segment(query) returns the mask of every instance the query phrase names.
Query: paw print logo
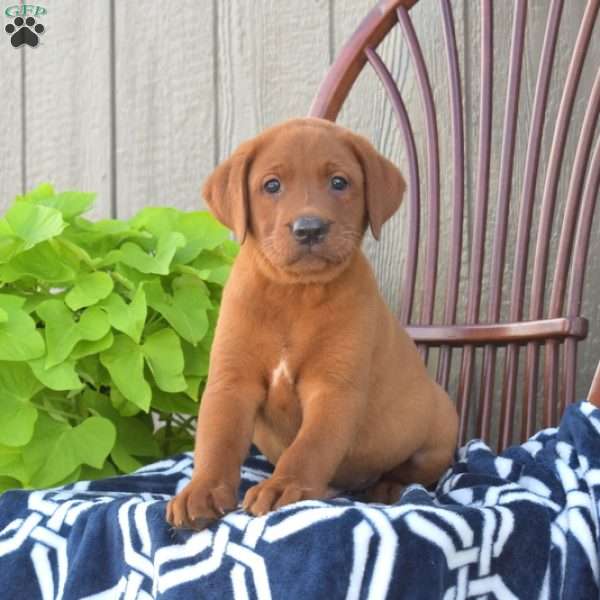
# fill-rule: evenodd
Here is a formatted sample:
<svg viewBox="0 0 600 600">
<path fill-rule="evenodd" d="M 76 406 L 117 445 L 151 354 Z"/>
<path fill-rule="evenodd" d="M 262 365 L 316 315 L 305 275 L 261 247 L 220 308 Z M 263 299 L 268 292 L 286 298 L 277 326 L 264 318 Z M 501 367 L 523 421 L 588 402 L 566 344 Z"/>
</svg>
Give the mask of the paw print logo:
<svg viewBox="0 0 600 600">
<path fill-rule="evenodd" d="M 10 42 L 16 48 L 24 44 L 34 47 L 38 45 L 39 41 L 39 34 L 42 34 L 45 30 L 44 26 L 38 22 L 38 25 L 33 17 L 29 17 L 25 20 L 21 17 L 16 17 L 13 22 L 6 25 L 5 30 L 7 34 L 11 35 Z"/>
</svg>

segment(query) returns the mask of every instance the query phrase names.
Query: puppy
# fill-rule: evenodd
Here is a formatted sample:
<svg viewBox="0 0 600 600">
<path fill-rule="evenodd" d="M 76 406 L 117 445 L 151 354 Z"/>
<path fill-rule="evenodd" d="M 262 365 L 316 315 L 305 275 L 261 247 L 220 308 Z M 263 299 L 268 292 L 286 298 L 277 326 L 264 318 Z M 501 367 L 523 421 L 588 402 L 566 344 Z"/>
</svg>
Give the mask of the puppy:
<svg viewBox="0 0 600 600">
<path fill-rule="evenodd" d="M 368 225 L 378 240 L 383 224 L 397 211 L 406 186 L 399 171 L 364 138 L 322 119 L 304 118 L 285 122 L 242 144 L 207 180 L 202 193 L 215 217 L 234 231 L 242 246 L 224 290 L 212 351 L 207 383 L 199 409 L 193 478 L 167 506 L 167 520 L 176 527 L 198 527 L 236 508 L 241 466 L 252 441 L 276 467 L 272 476 L 248 490 L 242 506 L 256 516 L 300 500 L 330 497 L 332 490 L 364 490 L 368 500 L 395 502 L 404 485 L 415 482 L 427 485 L 435 482 L 451 462 L 457 438 L 457 413 L 446 393 L 430 378 L 414 344 L 381 298 L 371 269 L 359 246 Z"/>
</svg>

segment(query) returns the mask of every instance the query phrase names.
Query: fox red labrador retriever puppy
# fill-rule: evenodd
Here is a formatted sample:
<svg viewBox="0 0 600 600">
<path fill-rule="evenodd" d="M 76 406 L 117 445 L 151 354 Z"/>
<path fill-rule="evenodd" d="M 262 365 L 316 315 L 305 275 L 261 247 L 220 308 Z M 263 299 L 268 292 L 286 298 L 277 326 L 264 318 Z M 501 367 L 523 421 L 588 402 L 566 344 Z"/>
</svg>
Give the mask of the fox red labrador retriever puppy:
<svg viewBox="0 0 600 600">
<path fill-rule="evenodd" d="M 367 490 L 366 497 L 378 501 L 395 501 L 404 485 L 415 482 L 427 485 L 435 482 L 452 461 L 457 435 L 457 414 L 447 394 L 430 378 L 414 344 L 381 298 L 371 269 L 359 246 L 368 225 L 378 240 L 382 226 L 398 208 L 406 186 L 399 171 L 365 139 L 325 120 L 306 118 L 287 121 L 242 144 L 208 179 L 202 191 L 211 210 L 221 222 L 233 229 L 242 246 L 225 289 L 213 346 L 207 383 L 200 405 L 195 452 L 195 470 L 191 481 L 167 506 L 167 520 L 177 527 L 202 525 L 236 507 L 241 465 L 252 441 L 276 467 L 271 477 L 248 490 L 242 506 L 257 516 L 297 500 L 329 497 L 333 490 Z"/>
</svg>

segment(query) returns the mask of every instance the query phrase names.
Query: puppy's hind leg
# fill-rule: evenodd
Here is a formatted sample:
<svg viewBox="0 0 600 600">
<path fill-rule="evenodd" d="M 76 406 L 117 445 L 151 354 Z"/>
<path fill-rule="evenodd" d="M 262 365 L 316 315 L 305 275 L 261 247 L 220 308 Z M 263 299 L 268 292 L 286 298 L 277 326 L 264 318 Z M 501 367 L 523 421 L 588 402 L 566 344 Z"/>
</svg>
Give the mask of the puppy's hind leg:
<svg viewBox="0 0 600 600">
<path fill-rule="evenodd" d="M 359 499 L 369 503 L 390 504 L 395 504 L 401 497 L 406 485 L 392 479 L 388 479 L 385 473 L 379 480 L 360 494 Z"/>
<path fill-rule="evenodd" d="M 393 504 L 399 500 L 405 488 L 409 485 L 415 483 L 428 487 L 437 482 L 451 462 L 447 450 L 438 448 L 419 450 L 408 460 L 382 475 L 380 479 L 370 487 L 365 490 L 364 495 L 365 501 L 387 504 Z"/>
</svg>

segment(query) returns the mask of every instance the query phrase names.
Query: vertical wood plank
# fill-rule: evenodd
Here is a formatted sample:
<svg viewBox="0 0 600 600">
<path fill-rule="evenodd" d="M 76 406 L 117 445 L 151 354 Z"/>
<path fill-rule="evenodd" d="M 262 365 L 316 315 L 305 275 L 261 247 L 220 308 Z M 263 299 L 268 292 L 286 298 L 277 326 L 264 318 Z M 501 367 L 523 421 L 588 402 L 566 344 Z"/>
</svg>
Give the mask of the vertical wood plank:
<svg viewBox="0 0 600 600">
<path fill-rule="evenodd" d="M 329 2 L 325 0 L 310 0 L 299 2 L 229 0 L 228 2 L 218 2 L 217 18 L 219 44 L 218 48 L 219 160 L 223 159 L 243 140 L 253 136 L 266 127 L 286 119 L 306 115 L 313 97 L 329 63 Z"/>
<path fill-rule="evenodd" d="M 23 109 L 22 105 L 23 97 L 22 80 L 24 47 L 15 48 L 11 45 L 9 36 L 5 34 L 4 27 L 13 20 L 2 13 L 2 28 L 0 40 L 0 63 L 3 68 L 0 77 L 2 93 L 3 117 L 0 121 L 0 211 L 4 211 L 16 195 L 22 193 L 23 181 Z"/>
<path fill-rule="evenodd" d="M 25 118 L 25 159 L 26 185 L 28 189 L 42 182 L 52 182 L 58 190 L 79 189 L 98 193 L 95 209 L 90 215 L 109 216 L 111 199 L 110 139 L 110 6 L 108 2 L 81 3 L 76 0 L 49 0 L 43 4 L 49 12 L 38 20 L 46 28 L 37 47 L 21 47 L 20 51 L 24 50 L 26 111 Z"/>
<path fill-rule="evenodd" d="M 200 192 L 201 181 L 214 166 L 215 136 L 214 49 L 214 2 L 187 0 L 157 2 L 148 0 L 134 2 L 115 2 L 116 164 L 117 215 L 126 218 L 146 205 L 169 205 L 184 209 L 197 209 L 201 207 Z"/>
</svg>

